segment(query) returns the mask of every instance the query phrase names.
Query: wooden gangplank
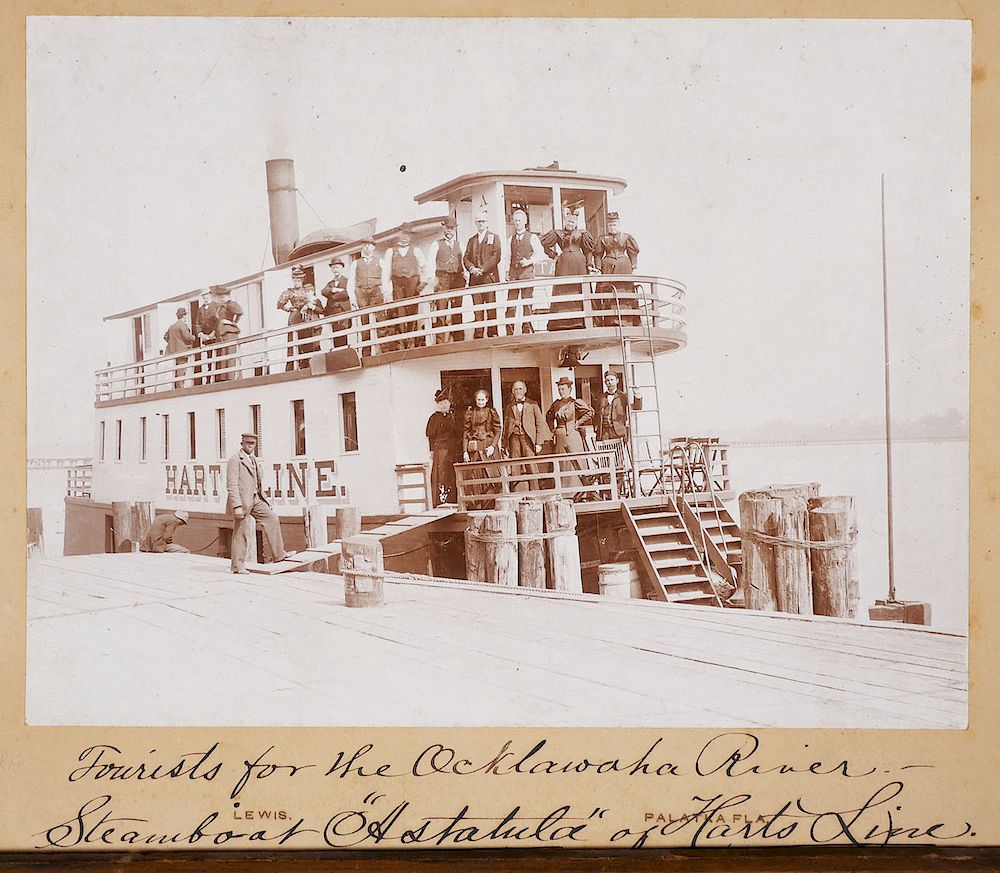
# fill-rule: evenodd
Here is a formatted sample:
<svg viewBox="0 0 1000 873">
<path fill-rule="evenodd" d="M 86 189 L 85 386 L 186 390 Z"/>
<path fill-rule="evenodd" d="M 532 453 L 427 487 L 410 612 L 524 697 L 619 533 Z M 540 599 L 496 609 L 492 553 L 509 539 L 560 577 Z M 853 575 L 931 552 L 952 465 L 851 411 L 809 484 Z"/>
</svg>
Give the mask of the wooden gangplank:
<svg viewBox="0 0 1000 873">
<path fill-rule="evenodd" d="M 316 565 L 328 562 L 331 558 L 339 558 L 341 551 L 341 541 L 337 540 L 318 547 L 312 547 L 296 553 L 283 561 L 268 563 L 247 563 L 246 567 L 251 573 L 271 575 L 316 569 Z M 408 533 L 452 515 L 459 511 L 453 506 L 446 506 L 411 514 L 368 531 L 363 531 L 363 535 L 374 537 L 384 540 L 403 533 Z"/>
</svg>

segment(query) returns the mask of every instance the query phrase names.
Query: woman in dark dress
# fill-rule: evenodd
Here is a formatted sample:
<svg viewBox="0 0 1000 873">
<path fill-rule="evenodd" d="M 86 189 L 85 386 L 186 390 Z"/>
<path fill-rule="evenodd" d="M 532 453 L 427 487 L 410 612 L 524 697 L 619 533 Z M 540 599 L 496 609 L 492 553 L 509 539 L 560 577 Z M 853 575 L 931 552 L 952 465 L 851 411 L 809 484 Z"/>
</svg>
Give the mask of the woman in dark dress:
<svg viewBox="0 0 1000 873">
<path fill-rule="evenodd" d="M 546 419 L 554 435 L 556 453 L 581 453 L 585 451 L 581 429 L 593 423 L 595 416 L 595 410 L 583 401 L 572 396 L 573 381 L 564 375 L 557 382 L 558 397 L 547 410 Z M 582 484 L 592 484 L 592 476 L 564 476 L 561 477 L 562 484 L 577 488 Z M 581 492 L 574 497 L 575 500 L 590 499 L 599 499 L 596 492 Z M 569 469 L 582 470 L 581 464 L 576 460 L 569 462 Z M 565 465 L 560 469 L 568 469 Z"/>
<path fill-rule="evenodd" d="M 432 504 L 435 507 L 443 503 L 455 503 L 457 499 L 454 465 L 457 459 L 460 436 L 458 422 L 451 410 L 450 396 L 443 388 L 434 394 L 437 410 L 429 417 L 425 431 L 432 456 L 431 480 Z"/>
<path fill-rule="evenodd" d="M 608 232 L 597 240 L 594 251 L 594 255 L 597 266 L 604 275 L 627 275 L 635 273 L 639 248 L 635 239 L 629 234 L 620 232 L 619 216 L 617 212 L 607 213 Z M 597 288 L 600 293 L 610 293 L 615 290 L 620 295 L 633 292 L 636 288 L 632 283 L 612 282 L 599 284 Z M 636 300 L 618 297 L 618 310 L 637 309 Z M 597 320 L 601 326 L 618 326 L 619 319 L 617 314 Z M 599 309 L 610 310 L 615 308 L 615 300 L 595 300 L 595 307 Z M 625 316 L 625 324 L 635 326 L 640 323 L 637 315 Z"/>
<path fill-rule="evenodd" d="M 463 437 L 463 457 L 465 461 L 488 461 L 499 457 L 499 445 L 502 429 L 499 413 L 489 404 L 488 392 L 480 388 L 475 394 L 475 405 L 466 411 L 464 420 Z M 469 493 L 482 495 L 496 493 L 499 489 L 499 485 L 495 483 L 470 486 Z M 496 466 L 484 464 L 482 476 L 492 478 L 496 477 Z M 478 505 L 486 505 L 487 501 L 478 501 Z"/>
<path fill-rule="evenodd" d="M 568 210 L 565 215 L 563 228 L 550 231 L 541 238 L 541 243 L 547 255 L 555 260 L 555 277 L 585 275 L 595 271 L 593 255 L 595 240 L 588 230 L 577 230 L 577 214 Z M 582 313 L 583 307 L 582 301 L 558 301 L 558 297 L 582 294 L 583 286 L 579 284 L 553 285 L 553 298 L 550 304 L 550 314 Z M 550 317 L 547 330 L 581 329 L 585 326 L 582 317 L 572 318 L 562 317 L 555 321 Z"/>
</svg>

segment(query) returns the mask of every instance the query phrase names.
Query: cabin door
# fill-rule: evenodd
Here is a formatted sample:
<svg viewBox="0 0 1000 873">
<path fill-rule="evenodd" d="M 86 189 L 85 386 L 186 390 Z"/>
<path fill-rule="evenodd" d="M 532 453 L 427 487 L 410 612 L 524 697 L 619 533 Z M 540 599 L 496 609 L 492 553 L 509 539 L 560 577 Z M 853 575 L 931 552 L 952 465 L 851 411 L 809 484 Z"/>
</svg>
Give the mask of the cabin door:
<svg viewBox="0 0 1000 873">
<path fill-rule="evenodd" d="M 475 392 L 480 389 L 485 389 L 490 396 L 491 404 L 500 412 L 499 399 L 493 397 L 491 372 L 489 368 L 478 369 L 447 371 L 442 371 L 440 375 L 442 389 L 447 389 L 451 398 L 452 408 L 460 422 L 466 410 L 473 406 Z"/>
<path fill-rule="evenodd" d="M 540 372 L 538 368 L 500 368 L 501 382 L 502 403 L 504 407 L 511 402 L 513 384 L 517 381 L 523 381 L 526 386 L 526 397 L 541 406 L 542 405 Z M 503 410 L 498 403 L 497 408 L 502 416 Z"/>
</svg>

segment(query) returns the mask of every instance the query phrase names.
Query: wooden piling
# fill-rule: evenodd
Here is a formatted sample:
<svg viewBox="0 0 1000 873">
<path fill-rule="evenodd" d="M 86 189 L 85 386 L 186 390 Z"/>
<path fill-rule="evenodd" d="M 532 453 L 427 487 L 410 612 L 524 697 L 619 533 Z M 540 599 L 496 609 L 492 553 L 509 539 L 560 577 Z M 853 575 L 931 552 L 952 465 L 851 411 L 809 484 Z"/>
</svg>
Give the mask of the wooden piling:
<svg viewBox="0 0 1000 873">
<path fill-rule="evenodd" d="M 39 507 L 29 507 L 27 510 L 27 553 L 29 558 L 35 556 L 44 556 L 45 552 L 44 544 L 43 521 L 43 510 Z"/>
<path fill-rule="evenodd" d="M 853 618 L 857 615 L 860 593 L 856 546 L 846 546 L 842 549 L 812 549 L 812 578 L 815 613 L 821 615 L 834 615 Z M 855 505 L 853 496 L 811 497 L 808 502 L 810 540 L 818 542 L 825 541 L 849 542 L 856 536 L 857 526 Z M 841 513 L 844 517 L 832 519 L 825 513 Z M 839 581 L 830 582 L 831 578 L 838 579 L 843 574 L 842 587 Z M 836 596 L 832 598 L 828 593 L 833 587 Z M 829 609 L 838 611 L 821 611 Z"/>
<path fill-rule="evenodd" d="M 140 547 L 155 518 L 155 504 L 151 501 L 137 501 L 132 505 L 131 518 L 131 536 L 135 544 Z"/>
<path fill-rule="evenodd" d="M 306 548 L 314 548 L 326 545 L 329 540 L 327 526 L 327 517 L 325 507 L 318 504 L 310 504 L 302 508 Z"/>
<path fill-rule="evenodd" d="M 114 545 L 116 553 L 126 553 L 138 551 L 138 543 L 132 539 L 132 515 L 133 503 L 128 501 L 112 501 L 112 523 L 114 534 Z"/>
<path fill-rule="evenodd" d="M 517 506 L 517 528 L 519 536 L 518 551 L 520 579 L 519 583 L 521 587 L 541 589 L 546 588 L 546 568 L 545 541 L 542 535 L 544 528 L 544 509 L 541 501 L 533 498 L 527 498 L 520 501 Z"/>
<path fill-rule="evenodd" d="M 346 606 L 356 608 L 376 607 L 384 604 L 384 563 L 382 547 L 378 537 L 359 535 L 348 538 L 342 542 L 341 572 L 344 577 L 345 602 Z"/>
<path fill-rule="evenodd" d="M 483 533 L 486 538 L 484 556 L 486 582 L 508 587 L 518 587 L 518 553 L 516 535 L 516 516 L 514 512 L 504 511 L 491 511 L 484 514 Z"/>
<path fill-rule="evenodd" d="M 336 511 L 336 526 L 337 528 L 336 539 L 343 540 L 359 535 L 361 532 L 361 514 L 357 506 L 339 506 Z"/>
<path fill-rule="evenodd" d="M 546 500 L 544 504 L 544 516 L 546 531 L 550 536 L 548 540 L 547 563 L 549 586 L 555 590 L 582 593 L 582 577 L 576 528 L 575 509 L 571 501 L 553 497 Z"/>
<path fill-rule="evenodd" d="M 791 544 L 775 544 L 775 569 L 778 610 L 785 613 L 809 615 L 813 613 L 812 590 L 808 549 L 805 545 Z M 807 539 L 806 498 L 790 491 L 781 494 L 781 506 L 778 536 L 796 543 L 804 543 Z"/>
<path fill-rule="evenodd" d="M 778 521 L 781 511 L 781 500 L 765 496 L 753 496 L 761 492 L 749 492 L 739 495 L 739 506 L 742 548 L 742 564 L 740 582 L 745 608 L 763 611 L 775 611 L 777 607 L 777 596 L 774 545 L 758 540 L 752 534 L 756 532 L 769 536 L 775 536 L 779 526 Z"/>
<path fill-rule="evenodd" d="M 472 511 L 468 514 L 468 524 L 465 535 L 466 577 L 469 581 L 486 582 L 485 543 L 482 537 L 486 511 Z"/>
<path fill-rule="evenodd" d="M 516 495 L 497 495 L 494 504 L 494 509 L 498 511 L 507 512 L 516 512 L 520 501 L 520 497 Z"/>
</svg>

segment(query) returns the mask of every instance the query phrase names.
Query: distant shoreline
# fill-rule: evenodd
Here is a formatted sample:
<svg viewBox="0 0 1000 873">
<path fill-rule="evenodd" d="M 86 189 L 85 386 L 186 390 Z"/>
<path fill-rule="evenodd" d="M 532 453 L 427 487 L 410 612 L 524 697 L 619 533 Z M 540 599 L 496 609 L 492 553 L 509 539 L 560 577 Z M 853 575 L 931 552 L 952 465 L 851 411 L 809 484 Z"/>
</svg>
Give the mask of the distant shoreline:
<svg viewBox="0 0 1000 873">
<path fill-rule="evenodd" d="M 842 445 L 884 445 L 884 437 L 867 438 L 825 439 L 753 440 L 721 440 L 721 443 L 731 448 L 743 448 L 797 446 Z M 969 442 L 968 436 L 946 436 L 926 437 L 909 436 L 892 438 L 892 444 L 907 443 Z"/>
</svg>

